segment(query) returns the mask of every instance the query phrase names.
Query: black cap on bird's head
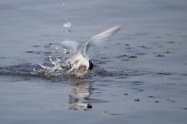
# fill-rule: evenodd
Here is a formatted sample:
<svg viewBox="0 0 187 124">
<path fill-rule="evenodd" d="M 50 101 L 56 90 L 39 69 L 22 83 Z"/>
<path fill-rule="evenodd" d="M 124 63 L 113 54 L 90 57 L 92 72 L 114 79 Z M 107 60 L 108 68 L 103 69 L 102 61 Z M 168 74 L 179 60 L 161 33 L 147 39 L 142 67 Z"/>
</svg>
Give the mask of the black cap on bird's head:
<svg viewBox="0 0 187 124">
<path fill-rule="evenodd" d="M 92 70 L 94 66 L 92 62 L 89 60 L 89 70 Z"/>
</svg>

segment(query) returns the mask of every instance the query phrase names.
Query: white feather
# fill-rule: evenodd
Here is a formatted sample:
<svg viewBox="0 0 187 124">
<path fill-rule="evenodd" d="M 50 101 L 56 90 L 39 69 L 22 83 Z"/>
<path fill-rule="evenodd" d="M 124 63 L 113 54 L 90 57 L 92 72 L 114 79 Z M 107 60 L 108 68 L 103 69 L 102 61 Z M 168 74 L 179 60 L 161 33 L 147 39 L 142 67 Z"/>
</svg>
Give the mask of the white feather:
<svg viewBox="0 0 187 124">
<path fill-rule="evenodd" d="M 90 39 L 85 45 L 84 52 L 84 54 L 86 54 L 90 47 L 93 46 L 97 45 L 98 43 L 104 41 L 108 38 L 110 37 L 120 30 L 120 26 L 118 25 L 116 26 L 115 26 L 100 33 L 96 35 L 91 38 Z"/>
<path fill-rule="evenodd" d="M 77 41 L 67 40 L 63 41 L 65 42 L 61 42 L 62 46 L 67 49 L 68 49 L 73 52 L 76 52 L 78 49 L 80 45 L 79 44 Z"/>
</svg>

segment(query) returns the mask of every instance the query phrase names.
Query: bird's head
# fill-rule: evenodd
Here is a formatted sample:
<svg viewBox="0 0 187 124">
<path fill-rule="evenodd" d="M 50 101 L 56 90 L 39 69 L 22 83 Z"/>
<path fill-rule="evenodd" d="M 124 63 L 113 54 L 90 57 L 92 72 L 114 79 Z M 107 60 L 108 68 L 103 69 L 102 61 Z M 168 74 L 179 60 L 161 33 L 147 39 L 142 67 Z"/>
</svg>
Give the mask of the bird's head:
<svg viewBox="0 0 187 124">
<path fill-rule="evenodd" d="M 92 70 L 94 66 L 92 62 L 89 60 L 89 64 L 84 72 L 82 76 L 88 75 L 86 74 L 90 71 L 88 70 Z"/>
<path fill-rule="evenodd" d="M 87 69 L 92 70 L 94 66 L 93 64 L 89 59 L 89 68 Z"/>
</svg>

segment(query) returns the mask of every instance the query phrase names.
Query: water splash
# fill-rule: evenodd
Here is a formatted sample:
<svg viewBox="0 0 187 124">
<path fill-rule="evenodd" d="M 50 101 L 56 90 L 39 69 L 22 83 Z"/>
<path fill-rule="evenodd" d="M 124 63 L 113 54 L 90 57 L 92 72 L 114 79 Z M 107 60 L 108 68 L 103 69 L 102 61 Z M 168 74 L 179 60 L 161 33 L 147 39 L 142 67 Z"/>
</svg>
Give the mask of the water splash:
<svg viewBox="0 0 187 124">
<path fill-rule="evenodd" d="M 60 59 L 58 58 L 55 59 L 57 60 L 52 60 L 52 58 L 49 59 L 49 61 L 51 62 L 45 65 L 43 64 L 39 64 L 43 70 L 45 76 L 49 77 L 63 75 L 61 74 L 66 74 L 66 73 L 68 69 L 69 65 Z"/>
</svg>

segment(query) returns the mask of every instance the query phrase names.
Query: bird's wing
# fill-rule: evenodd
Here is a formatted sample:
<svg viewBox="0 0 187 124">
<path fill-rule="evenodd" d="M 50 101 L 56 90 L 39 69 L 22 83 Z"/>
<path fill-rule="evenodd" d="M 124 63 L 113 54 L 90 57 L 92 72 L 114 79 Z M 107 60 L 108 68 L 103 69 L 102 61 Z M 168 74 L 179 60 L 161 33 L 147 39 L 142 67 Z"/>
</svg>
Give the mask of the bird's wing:
<svg viewBox="0 0 187 124">
<path fill-rule="evenodd" d="M 76 52 L 78 49 L 80 45 L 79 44 L 77 41 L 67 40 L 63 41 L 65 42 L 61 42 L 62 46 L 66 49 L 70 50 L 72 52 Z"/>
<path fill-rule="evenodd" d="M 93 46 L 94 46 L 101 42 L 106 40 L 106 39 L 110 37 L 114 34 L 120 30 L 120 26 L 118 25 L 116 26 L 115 26 L 100 33 L 96 35 L 91 38 L 90 39 L 85 45 L 84 52 L 84 54 L 86 54 L 90 47 Z"/>
<path fill-rule="evenodd" d="M 80 45 L 77 41 L 67 40 L 63 41 L 65 42 L 61 42 L 62 46 L 66 49 L 70 50 L 70 59 L 71 59 L 76 56 L 80 54 L 80 53 L 79 49 Z"/>
</svg>

